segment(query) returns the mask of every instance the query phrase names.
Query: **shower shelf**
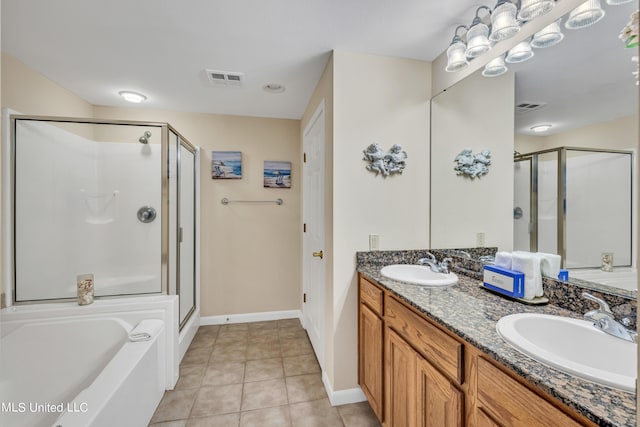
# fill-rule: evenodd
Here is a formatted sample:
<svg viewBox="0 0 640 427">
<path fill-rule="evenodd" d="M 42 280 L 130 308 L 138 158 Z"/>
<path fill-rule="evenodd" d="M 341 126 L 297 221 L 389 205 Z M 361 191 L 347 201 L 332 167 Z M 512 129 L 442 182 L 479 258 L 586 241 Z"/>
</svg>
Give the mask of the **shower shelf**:
<svg viewBox="0 0 640 427">
<path fill-rule="evenodd" d="M 233 203 L 252 204 L 263 204 L 274 203 L 278 205 L 282 205 L 284 203 L 283 199 L 279 198 L 275 200 L 230 200 L 227 198 L 222 198 L 221 200 L 221 204 L 226 205 Z"/>
</svg>

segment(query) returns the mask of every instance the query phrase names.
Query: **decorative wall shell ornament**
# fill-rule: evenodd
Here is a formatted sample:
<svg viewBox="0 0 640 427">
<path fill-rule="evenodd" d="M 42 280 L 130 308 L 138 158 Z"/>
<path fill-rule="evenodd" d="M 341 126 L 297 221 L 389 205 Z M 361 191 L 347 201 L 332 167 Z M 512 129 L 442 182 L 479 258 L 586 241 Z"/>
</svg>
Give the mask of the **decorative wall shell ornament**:
<svg viewBox="0 0 640 427">
<path fill-rule="evenodd" d="M 491 151 L 488 149 L 484 149 L 479 153 L 473 154 L 471 148 L 465 148 L 455 157 L 454 161 L 456 164 L 454 168 L 457 174 L 469 177 L 472 179 L 479 177 L 488 173 L 491 162 Z"/>
<path fill-rule="evenodd" d="M 381 173 L 385 178 L 390 175 L 397 173 L 401 174 L 406 166 L 407 153 L 402 148 L 399 144 L 394 144 L 387 154 L 385 153 L 377 143 L 372 143 L 363 151 L 364 157 L 362 159 L 370 163 L 366 165 L 366 169 L 377 174 L 376 176 Z"/>
</svg>

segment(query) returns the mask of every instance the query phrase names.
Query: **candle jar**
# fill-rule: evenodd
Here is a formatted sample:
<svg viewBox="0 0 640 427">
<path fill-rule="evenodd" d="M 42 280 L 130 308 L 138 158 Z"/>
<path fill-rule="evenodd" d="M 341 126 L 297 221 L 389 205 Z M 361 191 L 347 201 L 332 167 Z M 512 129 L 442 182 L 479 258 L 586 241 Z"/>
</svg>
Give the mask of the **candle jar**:
<svg viewBox="0 0 640 427">
<path fill-rule="evenodd" d="M 79 305 L 88 305 L 94 303 L 94 279 L 93 274 L 83 274 L 77 276 L 77 296 Z"/>
<path fill-rule="evenodd" d="M 613 270 L 614 258 L 614 254 L 610 252 L 603 252 L 601 255 L 601 259 L 602 261 L 601 266 L 601 270 L 607 272 L 612 272 Z"/>
</svg>

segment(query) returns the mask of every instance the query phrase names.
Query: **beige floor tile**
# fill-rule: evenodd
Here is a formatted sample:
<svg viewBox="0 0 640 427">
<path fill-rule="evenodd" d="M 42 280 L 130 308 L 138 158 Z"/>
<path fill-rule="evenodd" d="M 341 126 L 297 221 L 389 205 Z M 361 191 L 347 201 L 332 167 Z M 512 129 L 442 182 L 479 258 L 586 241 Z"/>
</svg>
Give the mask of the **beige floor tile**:
<svg viewBox="0 0 640 427">
<path fill-rule="evenodd" d="M 368 402 L 361 402 L 357 403 L 339 406 L 336 407 L 345 427 L 380 427 L 381 425 L 372 410 Z"/>
<path fill-rule="evenodd" d="M 263 331 L 268 330 L 276 330 L 278 327 L 278 322 L 276 321 L 265 321 L 261 322 L 257 322 L 249 323 L 248 325 L 249 332 L 259 330 Z"/>
<path fill-rule="evenodd" d="M 232 414 L 216 415 L 208 417 L 196 418 L 192 418 L 187 421 L 186 427 L 238 427 L 239 425 L 240 413 L 234 413 Z"/>
<path fill-rule="evenodd" d="M 215 344 L 227 344 L 242 343 L 246 344 L 248 337 L 248 332 L 240 332 L 242 333 L 237 333 L 219 334 L 216 339 Z"/>
<path fill-rule="evenodd" d="M 181 390 L 195 388 L 199 388 L 201 385 L 206 367 L 206 365 L 198 365 L 196 366 L 192 366 L 180 367 L 179 378 L 174 390 Z"/>
<path fill-rule="evenodd" d="M 205 348 L 189 349 L 186 353 L 182 360 L 180 367 L 194 366 L 203 365 L 207 364 L 211 355 L 212 348 Z"/>
<path fill-rule="evenodd" d="M 245 361 L 247 354 L 247 349 L 248 347 L 246 343 L 238 342 L 233 343 L 227 343 L 221 344 L 217 343 L 215 344 L 211 353 L 211 361 L 219 362 L 224 361 Z"/>
<path fill-rule="evenodd" d="M 232 384 L 240 384 L 244 382 L 245 366 L 245 362 L 236 362 L 232 361 L 228 362 L 222 361 L 224 362 L 215 362 L 208 365 L 203 373 L 203 377 L 201 381 L 203 387 L 207 387 Z"/>
<path fill-rule="evenodd" d="M 196 397 L 198 389 L 191 389 L 187 390 L 182 390 L 166 391 L 150 422 L 155 423 L 165 421 L 180 420 L 188 418 Z"/>
<path fill-rule="evenodd" d="M 314 354 L 309 354 L 307 355 L 287 357 L 283 358 L 285 376 L 293 376 L 305 374 L 319 373 L 321 370 Z"/>
<path fill-rule="evenodd" d="M 282 355 L 284 357 L 297 356 L 302 355 L 313 354 L 313 349 L 308 339 L 304 338 L 305 339 L 294 339 L 289 341 L 283 342 L 281 339 Z"/>
<path fill-rule="evenodd" d="M 221 326 L 215 325 L 209 325 L 205 326 L 201 326 L 199 327 L 197 332 L 196 333 L 196 337 L 205 336 L 209 337 L 213 336 L 214 337 L 218 334 L 220 327 Z"/>
<path fill-rule="evenodd" d="M 191 417 L 201 417 L 220 414 L 239 412 L 240 410 L 242 395 L 242 384 L 229 385 L 210 387 L 201 387 L 198 392 L 191 413 Z"/>
<path fill-rule="evenodd" d="M 248 331 L 249 325 L 249 323 L 238 323 L 234 324 L 230 324 L 222 325 L 220 327 L 220 333 L 227 332 L 244 332 Z"/>
<path fill-rule="evenodd" d="M 189 347 L 189 350 L 194 350 L 204 348 L 208 348 L 212 349 L 214 345 L 216 338 L 212 336 L 210 337 L 205 336 L 199 337 L 196 336 L 191 343 Z"/>
<path fill-rule="evenodd" d="M 177 420 L 175 421 L 170 421 L 157 423 L 149 424 L 149 426 L 147 427 L 185 427 L 187 422 L 187 420 Z"/>
<path fill-rule="evenodd" d="M 332 407 L 327 398 L 319 400 L 299 403 L 290 405 L 291 419 L 293 427 L 339 427 L 343 425 L 336 409 Z"/>
<path fill-rule="evenodd" d="M 277 358 L 281 357 L 281 345 L 277 342 L 269 342 L 271 343 L 255 344 L 249 345 L 247 352 L 247 360 Z"/>
<path fill-rule="evenodd" d="M 279 335 L 281 342 L 286 340 L 303 339 L 307 339 L 308 335 L 304 329 L 279 329 Z"/>
<path fill-rule="evenodd" d="M 286 377 L 287 396 L 288 396 L 289 403 L 303 402 L 326 398 L 327 396 L 320 374 L 309 374 L 307 375 L 303 375 L 290 377 Z"/>
<path fill-rule="evenodd" d="M 279 336 L 278 329 L 259 329 L 257 330 L 249 330 L 248 337 L 248 341 L 250 344 L 258 341 L 265 342 L 274 341 L 278 341 Z"/>
<path fill-rule="evenodd" d="M 245 383 L 242 398 L 242 411 L 285 405 L 287 404 L 287 394 L 284 379 L 276 379 L 272 380 Z"/>
<path fill-rule="evenodd" d="M 240 427 L 287 427 L 291 426 L 291 421 L 289 408 L 286 404 L 285 406 L 254 410 L 241 413 L 240 423 Z"/>
<path fill-rule="evenodd" d="M 281 358 L 268 359 L 250 360 L 246 362 L 245 382 L 250 382 L 261 381 L 280 378 L 284 378 L 283 367 L 283 363 Z"/>
<path fill-rule="evenodd" d="M 278 325 L 278 328 L 285 329 L 289 328 L 302 329 L 302 325 L 299 319 L 295 318 L 291 318 L 293 319 L 281 319 L 277 321 Z"/>
</svg>

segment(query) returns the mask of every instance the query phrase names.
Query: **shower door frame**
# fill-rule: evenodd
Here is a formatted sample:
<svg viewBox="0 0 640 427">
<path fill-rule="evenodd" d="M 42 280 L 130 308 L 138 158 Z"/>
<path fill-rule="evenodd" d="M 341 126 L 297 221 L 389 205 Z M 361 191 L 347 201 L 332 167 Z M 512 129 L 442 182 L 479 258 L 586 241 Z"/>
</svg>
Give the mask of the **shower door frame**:
<svg viewBox="0 0 640 427">
<path fill-rule="evenodd" d="M 10 114 L 9 118 L 10 126 L 8 149 L 9 163 L 9 200 L 10 206 L 4 211 L 11 216 L 3 221 L 8 227 L 4 231 L 9 244 L 2 246 L 10 251 L 10 265 L 6 267 L 11 270 L 3 277 L 10 278 L 11 301 L 12 305 L 43 304 L 48 303 L 76 301 L 76 298 L 62 298 L 35 300 L 16 301 L 17 288 L 16 267 L 16 243 L 15 239 L 16 215 L 16 127 L 17 121 L 33 121 L 59 123 L 69 123 L 152 127 L 161 128 L 161 250 L 160 269 L 161 285 L 160 294 L 169 294 L 169 288 L 168 284 L 171 271 L 169 263 L 169 229 L 170 225 L 169 206 L 169 130 L 173 131 L 179 138 L 179 146 L 183 144 L 195 154 L 198 149 L 166 122 L 136 121 L 106 119 Z M 184 326 L 196 309 L 197 297 L 194 297 L 194 303 L 189 313 L 180 327 Z M 194 250 L 194 296 L 196 293 L 196 273 L 195 268 L 197 256 L 197 246 Z M 197 198 L 196 184 L 194 188 L 194 202 Z M 179 284 L 175 292 L 179 295 Z M 198 181 L 195 175 L 194 180 L 194 185 Z M 194 207 L 194 216 L 198 216 Z M 194 229 L 198 222 L 194 220 Z M 179 263 L 175 262 L 177 269 Z M 9 258 L 5 254 L 5 260 Z"/>
</svg>

